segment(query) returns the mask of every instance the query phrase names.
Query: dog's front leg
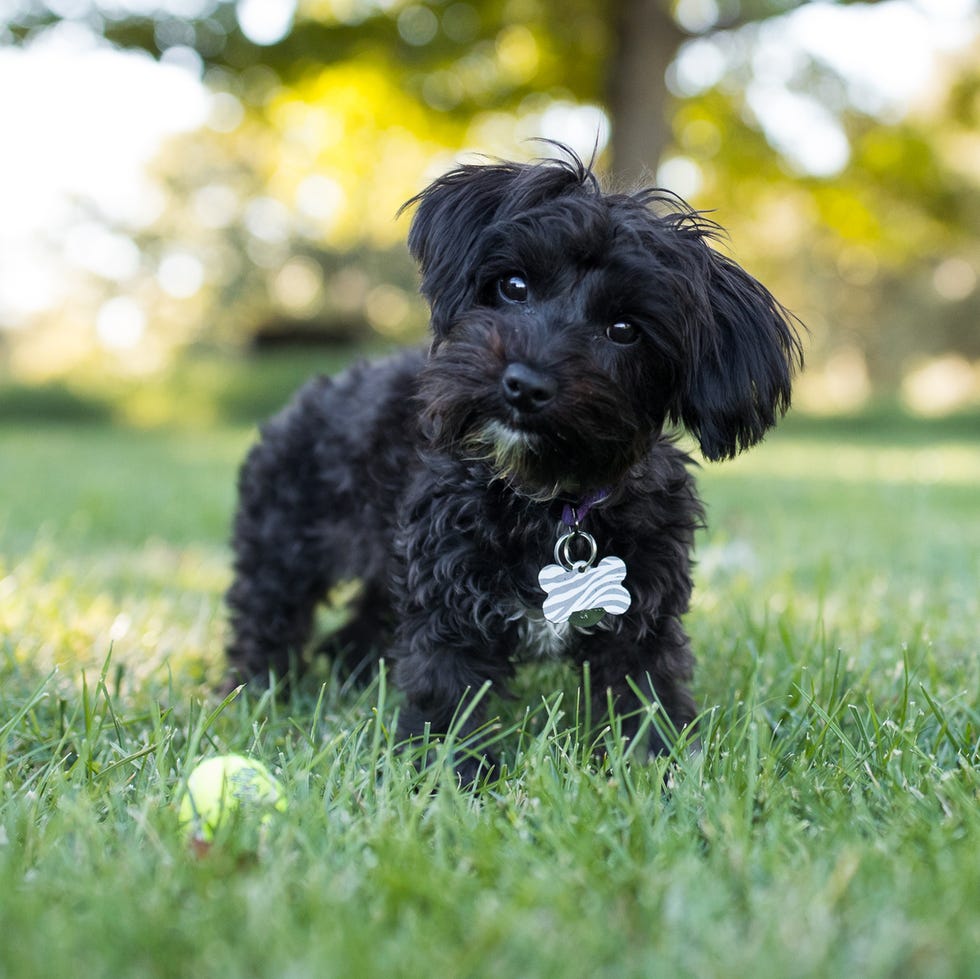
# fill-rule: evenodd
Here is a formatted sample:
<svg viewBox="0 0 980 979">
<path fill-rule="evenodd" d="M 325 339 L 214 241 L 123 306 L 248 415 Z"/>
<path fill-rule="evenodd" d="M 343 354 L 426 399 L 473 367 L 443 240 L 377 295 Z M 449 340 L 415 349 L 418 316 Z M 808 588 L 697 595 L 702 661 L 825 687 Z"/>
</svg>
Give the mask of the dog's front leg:
<svg viewBox="0 0 980 979">
<path fill-rule="evenodd" d="M 474 783 L 496 766 L 479 732 L 486 719 L 487 683 L 496 695 L 507 695 L 507 685 L 514 671 L 510 653 L 515 641 L 513 625 L 489 603 L 495 585 L 476 586 L 472 578 L 464 585 L 467 575 L 460 570 L 454 582 L 439 585 L 439 573 L 432 568 L 414 580 L 421 582 L 412 600 L 402 606 L 393 654 L 395 683 L 406 697 L 399 714 L 398 739 L 406 742 L 451 733 L 458 748 L 453 761 L 462 785 Z"/>
<path fill-rule="evenodd" d="M 423 738 L 451 735 L 456 746 L 453 762 L 463 785 L 476 782 L 495 766 L 481 729 L 486 721 L 488 695 L 508 696 L 508 685 L 513 675 L 518 632 L 514 612 L 519 602 L 514 583 L 514 571 L 500 552 L 496 525 L 483 511 L 486 487 L 474 481 L 467 468 L 458 466 L 439 456 L 432 456 L 403 499 L 395 547 L 394 590 L 396 632 L 389 654 L 395 683 L 405 698 L 399 712 L 398 740 L 418 745 Z"/>
<path fill-rule="evenodd" d="M 673 735 L 682 731 L 694 720 L 697 712 L 696 705 L 686 685 L 691 678 L 694 663 L 687 637 L 677 619 L 668 617 L 662 620 L 655 635 L 634 636 L 626 623 L 614 633 L 599 629 L 584 638 L 578 656 L 581 663 L 588 661 L 594 719 L 606 716 L 611 705 L 624 738 L 634 740 L 643 720 L 643 710 L 646 703 L 655 703 L 667 721 L 655 717 L 649 733 L 648 747 L 650 754 L 667 754 L 672 747 Z"/>
</svg>

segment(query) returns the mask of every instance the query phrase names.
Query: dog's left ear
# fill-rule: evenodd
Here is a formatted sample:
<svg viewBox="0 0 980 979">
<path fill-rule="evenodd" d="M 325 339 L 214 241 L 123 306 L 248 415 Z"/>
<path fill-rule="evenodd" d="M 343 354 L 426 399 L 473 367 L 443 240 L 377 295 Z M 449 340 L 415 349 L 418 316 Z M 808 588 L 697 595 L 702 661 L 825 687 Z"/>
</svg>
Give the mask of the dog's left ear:
<svg viewBox="0 0 980 979">
<path fill-rule="evenodd" d="M 696 234 L 690 243 L 698 250 L 703 292 L 697 296 L 697 312 L 689 347 L 690 364 L 672 415 L 696 437 L 707 460 L 727 459 L 758 442 L 790 405 L 792 377 L 797 367 L 802 365 L 802 349 L 796 329 L 797 320 L 760 283 L 729 258 L 707 245 L 704 239 L 711 234 Z"/>
</svg>

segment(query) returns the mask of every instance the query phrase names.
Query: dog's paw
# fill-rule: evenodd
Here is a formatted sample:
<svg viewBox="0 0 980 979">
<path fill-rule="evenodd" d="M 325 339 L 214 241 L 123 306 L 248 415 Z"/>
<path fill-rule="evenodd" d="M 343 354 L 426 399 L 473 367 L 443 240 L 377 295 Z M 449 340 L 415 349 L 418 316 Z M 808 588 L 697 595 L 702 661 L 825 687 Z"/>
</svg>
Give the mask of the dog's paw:
<svg viewBox="0 0 980 979">
<path fill-rule="evenodd" d="M 455 765 L 455 771 L 458 784 L 463 789 L 478 789 L 494 777 L 499 768 L 496 759 L 490 755 L 485 754 L 477 756 L 469 756 L 457 761 Z"/>
</svg>

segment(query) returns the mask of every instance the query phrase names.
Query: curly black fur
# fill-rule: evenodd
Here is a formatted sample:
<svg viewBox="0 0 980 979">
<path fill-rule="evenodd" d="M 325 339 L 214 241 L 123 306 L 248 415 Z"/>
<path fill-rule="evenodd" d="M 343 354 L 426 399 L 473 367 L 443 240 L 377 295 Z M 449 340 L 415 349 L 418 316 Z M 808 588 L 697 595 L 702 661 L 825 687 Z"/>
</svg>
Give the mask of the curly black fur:
<svg viewBox="0 0 980 979">
<path fill-rule="evenodd" d="M 353 667 L 368 655 L 385 655 L 407 700 L 400 714 L 400 737 L 445 731 L 467 697 L 488 681 L 503 694 L 521 656 L 547 646 L 590 668 L 597 709 L 604 713 L 609 699 L 627 717 L 640 706 L 634 686 L 661 705 L 678 730 L 695 718 L 695 704 L 686 688 L 694 663 L 681 622 L 691 594 L 690 553 L 702 513 L 686 458 L 664 431 L 677 423 L 693 433 L 707 459 L 727 458 L 758 441 L 789 405 L 791 376 L 801 356 L 793 319 L 761 284 L 708 244 L 721 229 L 663 190 L 605 195 L 590 169 L 566 150 L 566 158 L 525 165 L 506 163 L 461 167 L 441 177 L 406 206 L 417 205 L 409 239 L 431 310 L 432 348 L 353 368 L 335 380 L 315 379 L 267 427 L 242 468 L 234 536 L 235 580 L 228 594 L 232 633 L 227 653 L 234 676 L 245 679 L 283 673 L 309 640 L 315 606 L 337 581 L 359 578 L 363 587 L 353 619 L 332 645 Z M 631 608 L 586 630 L 547 625 L 537 574 L 551 559 L 563 512 L 599 491 L 606 496 L 585 517 L 601 552 L 625 560 Z M 484 720 L 479 707 L 469 716 L 467 731 Z M 472 778 L 477 765 L 462 763 L 461 774 Z M 651 750 L 665 749 L 659 735 L 652 735 Z"/>
</svg>

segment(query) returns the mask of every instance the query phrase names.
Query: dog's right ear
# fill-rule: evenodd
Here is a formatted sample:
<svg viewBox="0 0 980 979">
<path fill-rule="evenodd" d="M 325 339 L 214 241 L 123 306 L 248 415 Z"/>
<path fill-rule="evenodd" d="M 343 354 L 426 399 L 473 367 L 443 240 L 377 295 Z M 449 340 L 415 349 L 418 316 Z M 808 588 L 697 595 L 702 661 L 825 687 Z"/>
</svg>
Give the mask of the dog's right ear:
<svg viewBox="0 0 980 979">
<path fill-rule="evenodd" d="M 442 335 L 460 308 L 473 302 L 475 286 L 470 266 L 477 241 L 482 233 L 493 221 L 524 168 L 516 164 L 502 163 L 489 165 L 463 165 L 441 176 L 423 191 L 405 204 L 399 213 L 417 204 L 408 237 L 409 249 L 419 266 L 421 274 L 421 291 L 431 307 L 432 327 L 437 336 Z"/>
</svg>

